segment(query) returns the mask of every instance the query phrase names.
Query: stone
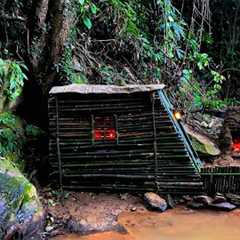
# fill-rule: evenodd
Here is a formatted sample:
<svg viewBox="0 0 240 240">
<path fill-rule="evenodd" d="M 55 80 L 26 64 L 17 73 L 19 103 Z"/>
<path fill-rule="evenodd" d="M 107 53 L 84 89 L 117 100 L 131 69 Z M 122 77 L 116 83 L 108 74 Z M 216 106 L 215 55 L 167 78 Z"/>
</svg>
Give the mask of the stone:
<svg viewBox="0 0 240 240">
<path fill-rule="evenodd" d="M 203 120 L 200 124 L 202 127 L 207 128 L 209 127 L 208 123 L 207 123 L 204 121 Z"/>
<path fill-rule="evenodd" d="M 219 166 L 230 166 L 233 162 L 234 164 L 234 160 L 230 155 L 226 154 L 221 154 L 221 156 L 219 156 L 216 160 L 215 158 L 214 163 L 215 167 L 216 165 Z"/>
<path fill-rule="evenodd" d="M 191 202 L 193 200 L 192 197 L 191 197 L 188 195 L 184 195 L 182 198 L 184 202 Z"/>
<path fill-rule="evenodd" d="M 237 206 L 240 206 L 240 195 L 229 193 L 228 193 L 225 195 L 228 201 L 233 204 Z"/>
<path fill-rule="evenodd" d="M 84 69 L 79 62 L 76 56 L 74 54 L 73 58 L 73 62 L 72 60 L 73 65 L 72 66 L 73 70 L 78 71 L 76 72 L 80 72 L 84 71 Z"/>
<path fill-rule="evenodd" d="M 210 210 L 211 209 L 223 211 L 231 211 L 237 208 L 237 206 L 228 202 L 221 202 L 223 203 L 219 203 L 213 204 L 213 203 L 209 205 Z"/>
<path fill-rule="evenodd" d="M 218 193 L 217 193 L 214 198 L 212 202 L 214 204 L 223 203 L 227 201 L 226 199 L 222 194 Z"/>
<path fill-rule="evenodd" d="M 22 240 L 33 239 L 38 239 L 40 232 L 44 227 L 45 214 L 43 210 L 42 206 L 40 202 L 35 188 L 21 173 L 16 167 L 12 165 L 10 161 L 6 160 L 5 158 L 1 158 L 0 161 L 0 215 L 1 213 L 0 222 L 0 239 L 12 239 L 12 236 L 20 235 Z"/>
<path fill-rule="evenodd" d="M 48 225 L 45 229 L 45 231 L 49 232 L 53 230 L 54 230 L 54 226 L 50 225 Z"/>
<path fill-rule="evenodd" d="M 205 204 L 193 201 L 192 201 L 188 203 L 187 206 L 188 207 L 192 209 L 202 209 L 206 207 L 206 205 Z"/>
<path fill-rule="evenodd" d="M 193 146 L 196 151 L 206 155 L 215 156 L 219 156 L 221 152 L 219 148 L 215 142 L 208 137 L 195 131 L 190 127 L 188 125 L 184 125 L 184 127 L 186 131 L 190 137 L 192 141 Z"/>
<path fill-rule="evenodd" d="M 186 201 L 182 198 L 176 200 L 176 204 L 184 204 L 185 202 Z"/>
<path fill-rule="evenodd" d="M 160 196 L 155 193 L 151 192 L 149 192 L 144 194 L 144 199 L 147 204 L 147 205 L 150 209 L 159 211 L 163 212 L 167 210 L 168 205 L 165 199 L 161 198 Z"/>
<path fill-rule="evenodd" d="M 83 233 L 87 233 L 89 230 L 88 222 L 84 219 L 81 219 L 80 222 L 73 218 L 70 218 L 67 222 L 67 228 L 70 232 L 75 233 L 79 233 L 79 232 Z"/>
<path fill-rule="evenodd" d="M 127 200 L 129 196 L 128 193 L 122 193 L 124 194 L 120 194 L 120 199 L 123 200 Z"/>
<path fill-rule="evenodd" d="M 185 119 L 187 123 L 188 126 L 194 129 L 199 133 L 205 136 L 210 136 L 211 138 L 212 139 L 217 142 L 219 138 L 219 135 L 221 131 L 223 126 L 224 118 L 223 114 L 218 114 L 218 116 L 216 115 L 203 113 L 197 112 L 199 113 L 189 113 L 187 119 Z"/>
<path fill-rule="evenodd" d="M 130 211 L 131 210 L 133 212 L 137 210 L 137 208 L 135 207 L 131 207 Z"/>
<path fill-rule="evenodd" d="M 168 194 L 167 196 L 167 200 L 166 198 L 169 207 L 171 208 L 175 208 L 176 204 L 174 200 L 170 194 Z"/>
<path fill-rule="evenodd" d="M 212 203 L 213 199 L 210 197 L 206 195 L 198 195 L 200 196 L 196 196 L 192 199 L 197 203 L 204 204 L 202 205 L 207 206 Z"/>
</svg>

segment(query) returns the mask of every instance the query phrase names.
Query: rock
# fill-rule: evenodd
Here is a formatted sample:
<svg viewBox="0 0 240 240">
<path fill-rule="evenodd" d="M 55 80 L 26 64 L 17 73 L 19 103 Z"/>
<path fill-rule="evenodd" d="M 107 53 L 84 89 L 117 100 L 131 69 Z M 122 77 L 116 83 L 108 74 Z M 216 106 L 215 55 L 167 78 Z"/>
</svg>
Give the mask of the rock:
<svg viewBox="0 0 240 240">
<path fill-rule="evenodd" d="M 216 210 L 225 211 L 231 211 L 235 209 L 236 209 L 236 205 L 232 204 L 228 202 L 223 202 L 221 203 L 213 204 L 213 203 L 209 205 L 209 208 Z"/>
<path fill-rule="evenodd" d="M 200 112 L 196 112 L 198 113 L 189 113 L 187 119 L 185 119 L 189 127 L 190 126 L 197 130 L 196 131 L 205 136 L 211 136 L 211 139 L 215 140 L 213 141 L 218 141 L 219 135 L 222 129 L 224 120 L 223 116 L 221 116 L 218 114 L 220 116 L 214 116 L 211 114 L 204 114 Z"/>
<path fill-rule="evenodd" d="M 162 212 L 166 211 L 166 210 L 168 206 L 168 205 L 165 199 L 161 198 L 160 196 L 155 193 L 151 192 L 149 192 L 144 194 L 144 199 L 146 202 L 149 208 L 153 210 L 157 210 Z"/>
<path fill-rule="evenodd" d="M 193 196 L 195 197 L 191 200 L 193 201 L 188 202 L 187 206 L 190 208 L 195 209 L 202 209 L 207 207 L 212 204 L 213 199 L 210 197 L 206 195 L 199 195 L 197 196 Z"/>
<path fill-rule="evenodd" d="M 223 194 L 217 193 L 212 202 L 214 204 L 222 203 L 226 202 L 226 198 L 222 195 Z"/>
<path fill-rule="evenodd" d="M 72 64 L 73 71 L 74 70 L 78 72 L 80 72 L 84 71 L 83 65 L 82 67 L 78 60 L 76 56 L 74 54 L 72 61 L 73 66 Z"/>
<path fill-rule="evenodd" d="M 129 196 L 128 193 L 122 193 L 124 194 L 120 194 L 120 199 L 123 200 L 127 200 Z"/>
<path fill-rule="evenodd" d="M 205 204 L 193 201 L 192 201 L 188 203 L 187 206 L 188 207 L 192 209 L 202 209 L 206 207 L 206 205 Z"/>
<path fill-rule="evenodd" d="M 200 124 L 202 127 L 207 128 L 209 127 L 208 123 L 207 123 L 204 121 L 203 120 Z"/>
<path fill-rule="evenodd" d="M 221 154 L 218 158 L 214 160 L 214 165 L 217 166 L 230 166 L 233 162 L 234 164 L 234 160 L 230 155 L 226 154 Z"/>
<path fill-rule="evenodd" d="M 88 224 L 86 220 L 84 219 L 83 219 L 79 222 L 76 220 L 72 218 L 68 220 L 67 225 L 67 229 L 71 232 L 76 233 L 80 232 L 84 233 L 88 232 Z"/>
<path fill-rule="evenodd" d="M 0 239 L 12 239 L 12 236 L 20 235 L 22 240 L 34 239 L 38 239 L 39 231 L 43 230 L 43 227 L 45 215 L 41 204 L 38 198 L 35 187 L 23 176 L 19 170 L 15 167 L 6 159 L 2 158 L 0 161 L 0 215 L 1 213 L 0 222 Z"/>
<path fill-rule="evenodd" d="M 190 195 L 185 195 L 181 198 L 186 202 L 191 202 L 193 200 L 192 197 L 188 196 Z"/>
<path fill-rule="evenodd" d="M 185 202 L 186 201 L 182 198 L 176 200 L 176 204 L 184 204 Z"/>
<path fill-rule="evenodd" d="M 50 232 L 53 230 L 54 230 L 54 226 L 49 225 L 49 227 L 48 225 L 45 229 L 45 231 Z"/>
<path fill-rule="evenodd" d="M 200 196 L 196 196 L 193 198 L 194 202 L 202 204 L 205 206 L 207 206 L 212 203 L 213 199 L 210 197 L 206 195 L 198 195 Z"/>
<path fill-rule="evenodd" d="M 167 200 L 166 198 L 169 207 L 171 208 L 175 208 L 176 204 L 174 200 L 170 194 L 168 194 L 167 196 Z"/>
<path fill-rule="evenodd" d="M 193 146 L 196 151 L 206 155 L 215 156 L 221 155 L 220 154 L 221 152 L 216 143 L 206 136 L 195 131 L 190 127 L 188 125 L 184 125 L 184 127 L 186 131 L 190 137 L 192 141 Z"/>
<path fill-rule="evenodd" d="M 137 210 L 137 208 L 135 207 L 131 207 L 130 211 L 131 210 L 133 212 Z"/>
<path fill-rule="evenodd" d="M 228 193 L 226 195 L 227 200 L 231 203 L 237 206 L 240 206 L 240 195 Z"/>
</svg>

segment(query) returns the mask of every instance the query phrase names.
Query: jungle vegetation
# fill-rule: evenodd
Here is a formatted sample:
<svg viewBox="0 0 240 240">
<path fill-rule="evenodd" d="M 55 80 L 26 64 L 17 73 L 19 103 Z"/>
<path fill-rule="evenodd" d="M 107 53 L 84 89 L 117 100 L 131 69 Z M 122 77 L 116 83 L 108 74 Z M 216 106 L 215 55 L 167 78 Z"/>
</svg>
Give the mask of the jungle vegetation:
<svg viewBox="0 0 240 240">
<path fill-rule="evenodd" d="M 47 129 L 47 102 L 48 92 L 52 86 L 73 83 L 117 84 L 132 84 L 165 83 L 175 105 L 186 112 L 190 111 L 221 110 L 229 106 L 239 104 L 240 98 L 240 2 L 236 0 L 151 0 L 147 1 L 135 0 L 2 0 L 0 4 L 0 81 L 1 107 L 0 122 L 1 126 L 0 137 L 0 148 L 1 154 L 16 152 L 20 154 L 22 141 L 27 134 L 38 134 L 38 130 L 32 124 Z M 24 120 L 24 132 L 16 130 L 17 114 Z M 17 107 L 12 112 L 11 103 L 16 102 Z"/>
</svg>

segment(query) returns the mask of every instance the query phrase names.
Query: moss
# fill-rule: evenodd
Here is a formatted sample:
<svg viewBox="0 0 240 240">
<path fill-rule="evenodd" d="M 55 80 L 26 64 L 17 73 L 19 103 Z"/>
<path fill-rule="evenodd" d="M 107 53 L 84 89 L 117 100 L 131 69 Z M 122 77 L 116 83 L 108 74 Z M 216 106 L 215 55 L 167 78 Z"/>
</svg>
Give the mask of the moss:
<svg viewBox="0 0 240 240">
<path fill-rule="evenodd" d="M 207 153 L 203 144 L 202 144 L 195 139 L 192 138 L 192 143 L 195 150 L 195 151 L 203 153 Z"/>
<path fill-rule="evenodd" d="M 209 155 L 216 156 L 220 154 L 219 149 L 215 147 L 212 143 L 208 143 L 207 141 L 203 142 L 201 142 L 192 137 L 191 137 L 193 148 L 194 146 L 195 151 L 197 151 L 197 152 Z"/>
<path fill-rule="evenodd" d="M 23 126 L 23 122 L 20 118 L 9 112 L 4 112 L 0 114 L 0 153 L 2 157 L 15 164 L 19 167 L 21 171 L 23 170 L 25 165 L 23 159 L 22 161 L 23 155 L 23 148 L 26 141 L 25 135 L 25 131 Z"/>
<path fill-rule="evenodd" d="M 86 77 L 83 73 L 75 72 L 73 65 L 74 65 L 73 60 L 73 51 L 74 45 L 77 40 L 77 29 L 74 25 L 70 30 L 68 40 L 65 45 L 64 53 L 59 65 L 60 69 L 60 73 L 62 78 L 66 78 L 69 82 L 74 83 L 82 84 L 88 82 Z"/>
<path fill-rule="evenodd" d="M 8 160 L 6 159 L 1 159 L 0 164 L 0 186 L 1 192 L 4 192 L 8 194 L 6 194 L 6 198 L 10 204 L 9 208 L 14 209 L 16 209 L 20 207 L 20 205 L 24 204 L 37 199 L 37 193 L 35 188 L 24 176 L 19 169 Z"/>
<path fill-rule="evenodd" d="M 24 227 L 25 224 L 34 224 L 34 221 L 39 221 L 43 216 L 43 209 L 37 195 L 36 189 L 24 176 L 15 165 L 12 164 L 9 160 L 2 158 L 0 161 L 0 194 L 2 206 L 1 207 L 2 214 L 0 220 L 0 224 L 2 227 L 0 230 L 0 238 L 2 239 L 4 232 L 12 226 L 16 227 L 16 226 L 25 228 Z"/>
</svg>

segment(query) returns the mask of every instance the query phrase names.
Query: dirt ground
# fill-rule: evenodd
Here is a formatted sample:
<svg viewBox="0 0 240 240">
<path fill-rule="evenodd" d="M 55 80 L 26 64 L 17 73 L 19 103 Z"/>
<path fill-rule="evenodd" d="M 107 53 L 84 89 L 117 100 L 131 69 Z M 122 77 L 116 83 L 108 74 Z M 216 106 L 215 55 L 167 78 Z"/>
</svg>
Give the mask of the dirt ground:
<svg viewBox="0 0 240 240">
<path fill-rule="evenodd" d="M 187 208 L 183 205 L 178 205 L 176 209 L 169 210 L 163 213 L 150 211 L 146 209 L 140 196 L 136 196 L 129 194 L 86 193 L 76 192 L 65 193 L 64 197 L 61 200 L 59 193 L 46 190 L 41 194 L 42 201 L 45 205 L 48 212 L 48 223 L 45 234 L 46 239 L 61 240 L 203 240 L 239 240 L 240 232 L 240 208 L 231 212 L 227 212 L 204 210 L 192 210 Z"/>
<path fill-rule="evenodd" d="M 55 240 L 204 240 L 239 240 L 240 230 L 240 210 L 236 210 L 232 212 L 216 212 L 207 210 L 195 211 L 187 209 L 183 207 L 180 207 L 163 213 L 149 212 L 124 212 L 119 215 L 118 219 L 118 223 L 125 227 L 126 233 L 118 233 L 113 231 L 82 236 L 76 234 L 64 235 L 56 237 Z"/>
<path fill-rule="evenodd" d="M 48 213 L 48 224 L 46 227 L 46 231 L 49 238 L 67 231 L 72 232 L 80 232 L 83 234 L 108 231 L 112 230 L 117 232 L 124 233 L 125 229 L 118 222 L 118 216 L 124 212 L 146 212 L 147 210 L 143 203 L 143 201 L 141 197 L 125 193 L 125 194 L 92 193 L 74 192 L 66 193 L 64 197 L 60 199 L 60 194 L 56 192 L 52 192 L 48 190 L 43 190 L 41 196 L 42 201 Z"/>
</svg>

